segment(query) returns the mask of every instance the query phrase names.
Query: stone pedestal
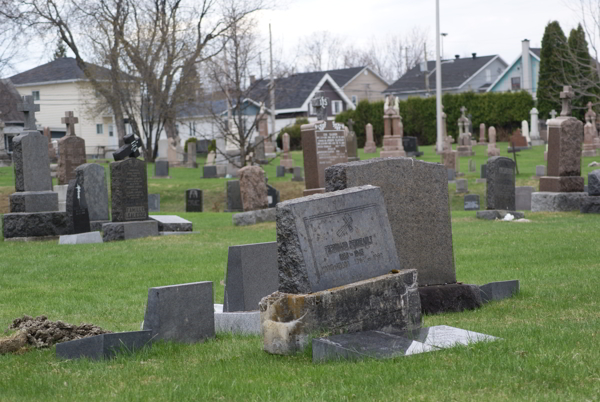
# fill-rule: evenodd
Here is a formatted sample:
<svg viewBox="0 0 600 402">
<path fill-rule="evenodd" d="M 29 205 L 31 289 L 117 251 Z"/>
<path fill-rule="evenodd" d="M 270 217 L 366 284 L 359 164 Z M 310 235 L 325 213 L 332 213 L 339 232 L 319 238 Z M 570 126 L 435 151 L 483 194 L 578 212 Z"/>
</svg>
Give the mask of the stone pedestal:
<svg viewBox="0 0 600 402">
<path fill-rule="evenodd" d="M 66 212 L 36 212 L 32 213 L 8 213 L 3 215 L 3 230 L 5 239 L 16 238 L 43 237 L 54 237 L 69 234 L 70 230 L 69 220 Z"/>
<path fill-rule="evenodd" d="M 554 212 L 579 211 L 584 198 L 588 196 L 588 194 L 584 192 L 571 192 L 567 193 L 563 192 L 532 192 L 531 208 L 532 212 Z"/>
<path fill-rule="evenodd" d="M 125 240 L 159 235 L 158 226 L 158 222 L 155 220 L 141 220 L 143 221 L 117 222 L 107 223 L 102 226 L 103 236 L 103 241 L 106 242 L 120 240 Z"/>
<path fill-rule="evenodd" d="M 22 192 L 14 193 L 9 196 L 10 200 L 10 212 L 43 212 L 58 211 L 59 204 L 58 199 L 58 195 L 56 192 L 46 191 L 28 191 Z"/>
</svg>

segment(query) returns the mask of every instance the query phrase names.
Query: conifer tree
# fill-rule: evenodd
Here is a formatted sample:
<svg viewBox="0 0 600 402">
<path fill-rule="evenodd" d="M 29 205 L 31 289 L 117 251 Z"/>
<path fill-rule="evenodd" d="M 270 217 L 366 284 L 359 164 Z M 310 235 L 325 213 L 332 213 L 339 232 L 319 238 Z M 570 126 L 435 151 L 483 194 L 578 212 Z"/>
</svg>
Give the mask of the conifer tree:
<svg viewBox="0 0 600 402">
<path fill-rule="evenodd" d="M 537 90 L 537 97 L 538 101 L 537 108 L 541 118 L 549 118 L 549 112 L 553 109 L 560 113 L 560 99 L 559 95 L 563 85 L 569 85 L 566 81 L 565 60 L 566 59 L 567 41 L 558 21 L 552 21 L 546 26 L 543 37 L 540 58 L 539 76 Z"/>
</svg>

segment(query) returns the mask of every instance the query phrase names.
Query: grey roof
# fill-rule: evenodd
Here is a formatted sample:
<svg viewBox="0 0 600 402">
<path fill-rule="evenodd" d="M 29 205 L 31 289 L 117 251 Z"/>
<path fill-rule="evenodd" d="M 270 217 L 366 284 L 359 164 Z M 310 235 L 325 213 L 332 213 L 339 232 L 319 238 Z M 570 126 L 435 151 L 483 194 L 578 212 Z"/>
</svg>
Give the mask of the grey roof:
<svg viewBox="0 0 600 402">
<path fill-rule="evenodd" d="M 22 112 L 17 111 L 17 104 L 21 102 L 21 97 L 10 81 L 3 78 L 0 82 L 0 120 L 7 122 L 24 122 L 24 116 Z"/>
<path fill-rule="evenodd" d="M 13 76 L 9 78 L 13 84 L 18 85 L 57 81 L 84 80 L 86 79 L 84 72 L 78 66 L 75 58 L 60 58 Z M 105 79 L 109 78 L 110 70 L 90 63 L 87 64 L 94 69 L 99 79 Z"/>
<path fill-rule="evenodd" d="M 475 74 L 481 68 L 497 56 L 492 54 L 491 56 L 483 56 L 445 60 L 442 63 L 442 88 L 454 88 L 458 87 Z M 434 92 L 436 83 L 435 71 L 436 61 L 429 61 L 427 65 L 428 67 L 428 72 L 420 72 L 420 65 L 415 66 L 386 89 L 383 93 L 397 93 L 417 91 L 426 91 L 425 74 L 429 74 L 429 87 Z"/>
<path fill-rule="evenodd" d="M 346 85 L 349 81 L 362 71 L 366 67 L 362 66 L 363 67 L 357 67 L 341 69 L 324 71 L 324 73 L 328 73 L 331 76 L 338 86 L 342 87 Z"/>
<path fill-rule="evenodd" d="M 530 48 L 530 51 L 534 53 L 538 58 L 540 57 L 541 49 L 542 48 Z"/>
</svg>

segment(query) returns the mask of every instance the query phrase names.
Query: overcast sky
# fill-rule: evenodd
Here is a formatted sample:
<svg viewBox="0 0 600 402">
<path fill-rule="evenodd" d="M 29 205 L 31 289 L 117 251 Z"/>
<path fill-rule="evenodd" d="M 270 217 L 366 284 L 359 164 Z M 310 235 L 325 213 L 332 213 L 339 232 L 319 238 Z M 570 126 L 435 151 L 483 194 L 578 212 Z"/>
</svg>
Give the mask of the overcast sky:
<svg viewBox="0 0 600 402">
<path fill-rule="evenodd" d="M 256 16 L 260 33 L 264 38 L 268 38 L 268 25 L 272 24 L 274 46 L 280 51 L 284 49 L 283 57 L 290 57 L 295 54 L 301 40 L 311 33 L 326 30 L 335 35 L 346 38 L 346 43 L 359 46 L 374 38 L 383 38 L 393 34 L 406 35 L 414 26 L 428 31 L 431 45 L 435 47 L 435 0 L 279 0 L 275 10 L 263 11 Z M 529 38 L 531 47 L 540 47 L 544 28 L 550 20 L 558 20 L 566 35 L 581 19 L 576 9 L 579 0 L 440 0 L 441 32 L 448 33 L 443 42 L 444 56 L 449 58 L 457 54 L 465 56 L 474 52 L 481 56 L 499 54 L 509 65 L 520 53 L 522 39 Z M 32 56 L 15 66 L 19 73 L 50 60 L 53 49 L 48 49 L 47 55 L 31 51 Z M 263 58 L 266 65 L 266 53 Z"/>
</svg>

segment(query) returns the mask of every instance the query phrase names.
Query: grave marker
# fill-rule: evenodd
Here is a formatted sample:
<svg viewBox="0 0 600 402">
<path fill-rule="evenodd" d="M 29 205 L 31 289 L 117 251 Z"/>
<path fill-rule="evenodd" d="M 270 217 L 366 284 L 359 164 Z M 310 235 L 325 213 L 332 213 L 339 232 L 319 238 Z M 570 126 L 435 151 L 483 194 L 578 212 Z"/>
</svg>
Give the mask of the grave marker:
<svg viewBox="0 0 600 402">
<path fill-rule="evenodd" d="M 89 214 L 86 200 L 84 187 L 82 185 L 77 179 L 73 179 L 68 183 L 67 196 L 66 211 L 70 221 L 71 233 L 76 234 L 89 232 L 91 231 Z"/>
<path fill-rule="evenodd" d="M 511 159 L 504 157 L 493 157 L 488 159 L 487 166 L 487 210 L 502 210 L 515 211 L 515 163 Z"/>
<path fill-rule="evenodd" d="M 186 192 L 186 212 L 203 212 L 203 191 L 199 189 L 188 189 Z"/>
<path fill-rule="evenodd" d="M 245 211 L 251 211 L 260 209 L 264 209 L 268 207 L 267 190 L 263 168 L 256 166 L 247 166 L 239 170 L 239 181 L 240 193 L 244 212 Z"/>
<path fill-rule="evenodd" d="M 122 161 L 114 162 L 110 164 L 111 185 L 112 211 L 112 222 L 119 222 L 140 221 L 148 219 L 148 200 L 147 177 L 146 162 L 134 158 L 130 158 Z"/>
</svg>

